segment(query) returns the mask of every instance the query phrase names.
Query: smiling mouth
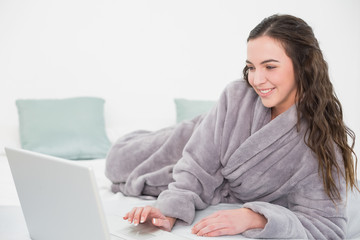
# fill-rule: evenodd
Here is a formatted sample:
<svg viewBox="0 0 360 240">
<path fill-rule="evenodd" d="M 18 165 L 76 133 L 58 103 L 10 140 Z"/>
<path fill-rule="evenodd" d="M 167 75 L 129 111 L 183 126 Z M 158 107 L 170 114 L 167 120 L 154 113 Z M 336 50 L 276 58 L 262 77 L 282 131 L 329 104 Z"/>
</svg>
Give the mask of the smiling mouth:
<svg viewBox="0 0 360 240">
<path fill-rule="evenodd" d="M 269 88 L 267 89 L 258 89 L 259 93 L 263 96 L 266 96 L 270 94 L 275 88 Z"/>
</svg>

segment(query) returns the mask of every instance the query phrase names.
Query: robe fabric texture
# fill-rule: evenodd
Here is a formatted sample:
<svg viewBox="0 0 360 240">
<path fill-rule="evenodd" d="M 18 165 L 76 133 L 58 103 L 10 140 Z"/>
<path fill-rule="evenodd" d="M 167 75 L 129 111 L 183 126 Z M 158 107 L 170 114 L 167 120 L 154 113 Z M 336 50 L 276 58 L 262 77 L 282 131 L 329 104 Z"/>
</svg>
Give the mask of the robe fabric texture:
<svg viewBox="0 0 360 240">
<path fill-rule="evenodd" d="M 335 171 L 333 174 L 342 198 L 334 204 L 326 194 L 318 170 L 318 161 L 315 155 L 305 143 L 306 124 L 301 120 L 299 132 L 297 128 L 297 113 L 295 105 L 271 121 L 271 110 L 263 106 L 261 100 L 254 90 L 243 80 L 230 83 L 222 94 L 216 106 L 207 114 L 177 125 L 154 132 L 135 132 L 121 138 L 114 144 L 107 157 L 106 175 L 113 182 L 112 189 L 115 193 L 120 191 L 126 195 L 134 196 L 149 195 L 158 197 L 155 205 L 164 215 L 180 219 L 190 224 L 194 220 L 195 210 L 203 209 L 210 205 L 221 203 L 242 203 L 244 207 L 264 215 L 268 221 L 264 229 L 254 229 L 243 232 L 244 236 L 252 238 L 299 239 L 344 239 L 347 219 L 345 213 L 346 187 L 344 178 Z M 343 166 L 341 153 L 337 152 L 338 165 Z"/>
</svg>

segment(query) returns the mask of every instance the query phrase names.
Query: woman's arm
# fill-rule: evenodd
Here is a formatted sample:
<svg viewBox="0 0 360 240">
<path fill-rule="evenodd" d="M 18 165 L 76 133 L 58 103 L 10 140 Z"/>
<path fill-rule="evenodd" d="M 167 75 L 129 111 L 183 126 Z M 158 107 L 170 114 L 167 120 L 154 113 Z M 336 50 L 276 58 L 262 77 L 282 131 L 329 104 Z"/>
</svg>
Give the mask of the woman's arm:
<svg viewBox="0 0 360 240">
<path fill-rule="evenodd" d="M 342 239 L 346 238 L 346 216 L 345 212 L 346 194 L 346 186 L 342 177 L 340 177 L 339 187 L 342 199 L 341 201 L 332 202 L 324 191 L 322 181 L 318 173 L 314 173 L 306 177 L 303 181 L 299 182 L 293 193 L 288 194 L 288 202 L 286 207 L 266 202 L 251 202 L 244 204 L 244 206 L 264 215 L 268 220 L 267 226 L 263 229 L 252 230 L 244 232 L 244 236 L 252 238 L 269 238 L 310 239 Z"/>
<path fill-rule="evenodd" d="M 213 214 L 200 220 L 192 229 L 192 233 L 201 236 L 212 237 L 224 235 L 234 235 L 239 234 L 247 230 L 254 229 L 263 229 L 267 223 L 267 219 L 262 215 L 251 210 L 247 208 L 239 208 L 241 209 L 224 210 L 216 212 Z"/>
<path fill-rule="evenodd" d="M 196 209 L 203 209 L 212 204 L 217 204 L 222 201 L 222 196 L 220 192 L 226 183 L 222 171 L 227 160 L 238 147 L 238 144 L 244 140 L 239 134 L 234 134 L 233 130 L 235 125 L 241 125 L 241 130 L 249 134 L 251 126 L 251 113 L 256 103 L 257 94 L 243 81 L 237 81 L 228 85 L 217 103 L 216 107 L 209 112 L 195 131 L 183 150 L 182 157 L 173 168 L 173 174 L 174 182 L 169 184 L 169 189 L 161 193 L 158 198 L 155 206 L 161 210 L 165 215 L 175 217 L 191 224 L 194 218 Z"/>
</svg>

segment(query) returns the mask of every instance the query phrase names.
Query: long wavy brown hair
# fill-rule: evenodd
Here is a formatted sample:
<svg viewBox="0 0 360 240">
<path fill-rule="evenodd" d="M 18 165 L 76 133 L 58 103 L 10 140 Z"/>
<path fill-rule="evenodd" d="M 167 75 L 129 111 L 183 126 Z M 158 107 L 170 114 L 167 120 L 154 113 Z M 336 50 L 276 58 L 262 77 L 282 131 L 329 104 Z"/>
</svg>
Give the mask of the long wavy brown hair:
<svg viewBox="0 0 360 240">
<path fill-rule="evenodd" d="M 326 193 L 333 201 L 342 199 L 333 174 L 334 170 L 340 178 L 340 174 L 345 178 L 347 190 L 350 186 L 352 192 L 355 188 L 359 191 L 356 180 L 357 157 L 354 151 L 355 137 L 354 132 L 345 125 L 343 121 L 343 116 L 342 107 L 334 91 L 329 77 L 327 61 L 325 61 L 317 40 L 314 35 L 312 28 L 302 19 L 289 15 L 273 15 L 265 19 L 252 30 L 249 35 L 247 41 L 266 35 L 280 42 L 284 48 L 288 57 L 292 60 L 297 88 L 296 102 L 298 119 L 298 129 L 299 131 L 301 117 L 305 119 L 308 127 L 305 136 L 305 142 L 310 149 L 316 154 L 319 165 L 319 173 L 323 180 L 324 188 Z M 336 158 L 336 152 L 335 148 L 338 148 L 342 154 L 343 166 L 340 166 Z M 243 71 L 244 79 L 248 82 L 248 68 L 246 65 Z M 352 141 L 351 146 L 348 142 L 348 135 Z"/>
</svg>

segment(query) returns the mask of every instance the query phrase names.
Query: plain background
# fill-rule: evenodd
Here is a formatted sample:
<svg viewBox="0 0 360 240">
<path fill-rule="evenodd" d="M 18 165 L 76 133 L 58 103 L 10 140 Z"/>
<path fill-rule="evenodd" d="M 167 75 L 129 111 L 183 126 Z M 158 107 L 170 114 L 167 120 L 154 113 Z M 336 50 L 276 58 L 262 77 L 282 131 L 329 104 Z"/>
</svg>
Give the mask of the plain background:
<svg viewBox="0 0 360 240">
<path fill-rule="evenodd" d="M 106 99 L 106 119 L 108 128 L 134 130 L 141 128 L 153 130 L 166 126 L 175 122 L 174 98 L 216 100 L 221 92 L 228 83 L 241 77 L 246 57 L 246 39 L 250 30 L 258 24 L 262 19 L 275 13 L 293 14 L 304 19 L 314 30 L 329 66 L 331 78 L 337 94 L 342 103 L 346 123 L 360 136 L 360 114 L 358 89 L 360 89 L 360 0 L 271 0 L 253 0 L 249 1 L 235 0 L 89 0 L 0 0 L 0 124 L 3 137 L 17 127 L 17 116 L 15 100 L 21 98 L 59 98 L 83 96 L 96 96 Z M 360 155 L 359 142 L 355 151 Z"/>
</svg>

